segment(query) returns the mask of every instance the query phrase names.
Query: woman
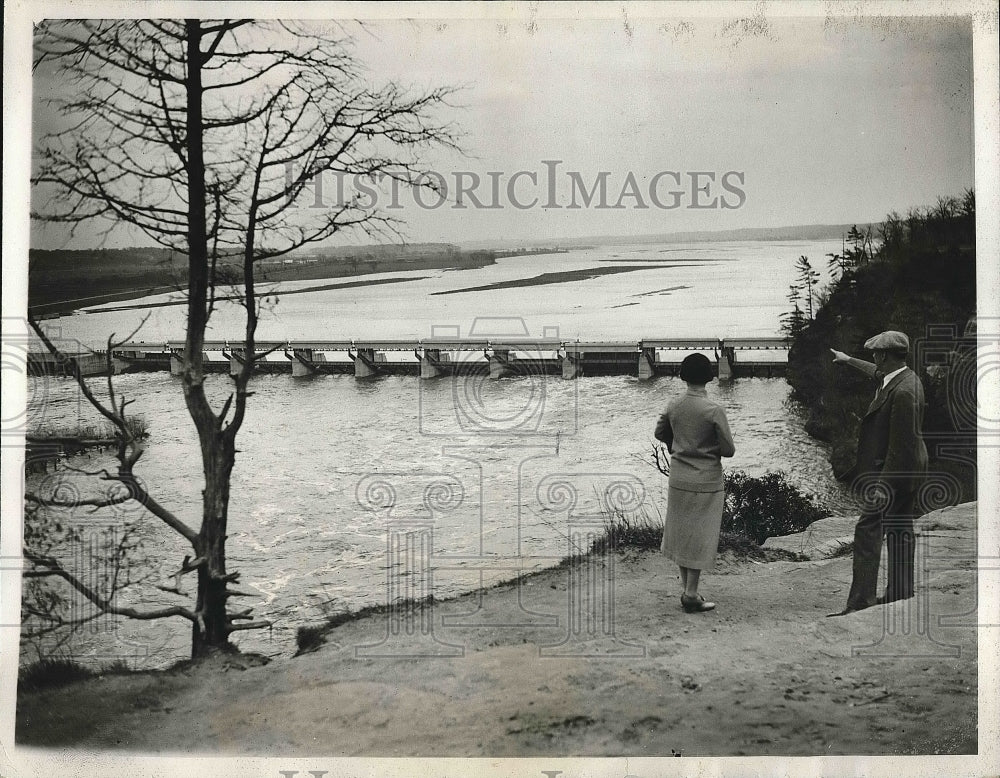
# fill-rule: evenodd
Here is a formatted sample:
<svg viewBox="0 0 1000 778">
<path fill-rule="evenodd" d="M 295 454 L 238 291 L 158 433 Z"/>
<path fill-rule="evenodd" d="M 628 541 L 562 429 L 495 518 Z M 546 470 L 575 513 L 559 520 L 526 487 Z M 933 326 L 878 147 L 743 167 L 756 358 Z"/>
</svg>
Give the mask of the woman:
<svg viewBox="0 0 1000 778">
<path fill-rule="evenodd" d="M 686 357 L 681 364 L 680 377 L 688 384 L 685 394 L 673 400 L 659 419 L 654 434 L 657 440 L 665 443 L 671 455 L 667 512 L 661 551 L 679 565 L 683 591 L 680 602 L 687 613 L 713 610 L 716 603 L 708 602 L 697 592 L 701 570 L 714 566 L 724 504 L 724 490 L 721 457 L 732 457 L 735 450 L 725 413 L 721 406 L 708 399 L 705 385 L 715 377 L 712 363 L 704 354 L 696 353 Z"/>
</svg>

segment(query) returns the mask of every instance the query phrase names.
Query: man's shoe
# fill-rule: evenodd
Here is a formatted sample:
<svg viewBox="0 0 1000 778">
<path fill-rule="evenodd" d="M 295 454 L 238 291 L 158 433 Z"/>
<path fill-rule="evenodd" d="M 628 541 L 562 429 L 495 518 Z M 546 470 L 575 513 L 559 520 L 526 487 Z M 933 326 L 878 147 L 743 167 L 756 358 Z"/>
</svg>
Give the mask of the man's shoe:
<svg viewBox="0 0 1000 778">
<path fill-rule="evenodd" d="M 909 599 L 915 595 L 911 595 L 904 597 L 898 597 L 880 596 L 876 598 L 876 605 L 884 605 L 896 601 L 900 600 Z"/>
<path fill-rule="evenodd" d="M 827 614 L 827 617 L 831 617 L 842 616 L 855 612 L 862 610 L 870 606 L 855 607 L 847 605 L 842 611 L 835 613 Z"/>
</svg>

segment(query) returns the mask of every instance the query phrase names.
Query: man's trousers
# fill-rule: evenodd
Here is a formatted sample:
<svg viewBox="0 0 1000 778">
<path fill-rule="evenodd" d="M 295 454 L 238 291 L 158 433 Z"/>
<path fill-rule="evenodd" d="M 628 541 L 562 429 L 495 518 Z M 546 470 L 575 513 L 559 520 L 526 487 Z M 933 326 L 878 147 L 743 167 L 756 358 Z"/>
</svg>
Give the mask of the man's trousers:
<svg viewBox="0 0 1000 778">
<path fill-rule="evenodd" d="M 914 566 L 915 548 L 914 521 L 916 517 L 915 492 L 894 493 L 886 505 L 880 506 L 869 504 L 862 511 L 855 528 L 853 556 L 853 578 L 847 604 L 848 608 L 859 610 L 876 604 L 876 592 L 883 534 L 885 536 L 888 553 L 887 585 L 885 596 L 886 602 L 912 597 L 914 593 Z"/>
</svg>

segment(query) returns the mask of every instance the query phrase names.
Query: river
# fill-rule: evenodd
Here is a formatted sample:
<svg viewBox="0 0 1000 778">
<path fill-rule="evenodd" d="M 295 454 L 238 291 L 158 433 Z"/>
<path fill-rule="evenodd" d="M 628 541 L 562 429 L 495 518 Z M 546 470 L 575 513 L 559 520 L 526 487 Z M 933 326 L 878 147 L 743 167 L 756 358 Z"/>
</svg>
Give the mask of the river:
<svg viewBox="0 0 1000 778">
<path fill-rule="evenodd" d="M 446 597 L 554 563 L 572 552 L 573 527 L 600 519 L 602 503 L 628 493 L 627 510 L 657 520 L 664 506 L 666 480 L 651 464 L 652 429 L 659 411 L 684 383 L 669 377 L 643 382 L 625 375 L 564 380 L 560 376 L 528 375 L 493 381 L 477 375 L 429 380 L 397 375 L 361 381 L 349 376 L 319 375 L 304 380 L 285 375 L 256 375 L 233 477 L 227 552 L 229 571 L 240 570 L 238 607 L 254 607 L 253 617 L 273 621 L 274 629 L 236 633 L 240 648 L 274 656 L 293 653 L 296 629 L 332 614 L 385 602 L 400 561 L 387 548 L 387 533 L 432 529 L 433 542 L 421 564 L 433 571 L 433 588 L 414 578 L 405 593 Z M 832 246 L 748 243 L 698 245 L 699 251 L 749 257 L 703 266 L 640 271 L 557 285 L 435 296 L 430 293 L 537 274 L 542 257 L 513 258 L 477 271 L 430 271 L 438 281 L 421 291 L 372 287 L 365 302 L 382 312 L 380 318 L 343 315 L 349 296 L 333 291 L 287 297 L 272 310 L 261 338 L 397 337 L 427 331 L 438 300 L 454 306 L 435 321 L 473 331 L 477 317 L 521 317 L 532 334 L 549 325 L 590 338 L 630 338 L 689 334 L 774 335 L 796 255 Z M 832 477 L 824 446 L 805 435 L 801 415 L 783 379 L 741 379 L 726 385 L 709 384 L 709 395 L 724 405 L 736 440 L 737 455 L 725 465 L 757 475 L 776 470 L 833 511 L 853 510 L 850 498 Z M 155 373 L 118 376 L 115 387 L 149 423 L 151 437 L 137 471 L 158 499 L 195 526 L 200 512 L 201 469 L 197 441 L 176 377 Z M 123 658 L 134 666 L 163 666 L 188 655 L 189 633 L 184 620 L 155 623 L 97 618 L 74 637 L 70 650 L 81 660 L 99 663 Z M 166 586 L 190 548 L 154 517 L 121 508 L 73 516 L 92 531 L 134 521 L 151 564 L 135 566 Z M 33 428 L 96 418 L 71 381 L 50 377 L 29 379 L 29 426 Z M 112 326 L 121 333 L 140 312 L 113 307 L 51 321 L 63 336 L 90 341 Z M 677 246 L 643 246 L 554 255 L 559 270 L 650 251 L 671 250 Z M 177 307 L 153 309 L 145 339 L 179 337 Z M 65 469 L 31 479 L 69 479 L 82 495 L 94 484 Z M 207 388 L 219 406 L 232 386 L 226 375 L 212 375 Z M 191 599 L 156 591 L 140 604 L 189 604 Z M 105 454 L 74 460 L 81 469 L 95 470 L 112 462 Z M 463 298 L 483 295 L 508 301 L 501 309 Z M 651 297 L 648 291 L 678 286 L 689 288 Z M 577 304 L 591 307 L 591 317 L 573 313 Z M 636 306 L 612 308 L 635 295 Z M 189 596 L 194 582 L 182 579 L 182 587 Z M 215 328 L 228 327 L 225 314 Z"/>
</svg>

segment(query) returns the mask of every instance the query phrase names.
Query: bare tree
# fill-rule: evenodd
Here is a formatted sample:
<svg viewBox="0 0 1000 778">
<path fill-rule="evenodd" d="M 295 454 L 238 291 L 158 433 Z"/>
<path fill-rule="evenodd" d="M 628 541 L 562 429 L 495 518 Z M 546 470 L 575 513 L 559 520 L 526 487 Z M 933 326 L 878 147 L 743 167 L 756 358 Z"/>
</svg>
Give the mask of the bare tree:
<svg viewBox="0 0 1000 778">
<path fill-rule="evenodd" d="M 52 69 L 61 87 L 53 100 L 65 124 L 39 140 L 35 218 L 74 226 L 103 218 L 109 230 L 126 223 L 157 243 L 187 255 L 187 320 L 182 377 L 184 397 L 199 438 L 204 474 L 203 501 L 198 529 L 160 504 L 133 474 L 144 444 L 127 433 L 125 400 L 116 396 L 109 378 L 106 399 L 97 397 L 77 370 L 75 374 L 87 398 L 118 430 L 118 470 L 97 474 L 120 488 L 102 501 L 134 500 L 180 535 L 193 549 L 177 573 L 198 572 L 197 600 L 193 608 L 177 607 L 151 613 L 123 613 L 138 618 L 179 616 L 192 621 L 192 656 L 226 646 L 232 632 L 264 625 L 245 612 L 230 613 L 226 605 L 239 574 L 227 570 L 225 556 L 230 485 L 254 364 L 263 357 L 254 344 L 260 309 L 258 263 L 348 230 L 397 235 L 397 224 L 364 198 L 354 197 L 323 208 L 311 207 L 311 186 L 319 175 L 361 176 L 419 186 L 426 180 L 422 153 L 431 147 L 455 147 L 455 129 L 436 117 L 454 91 L 445 87 L 413 94 L 394 82 L 375 89 L 368 85 L 344 28 L 233 20 L 94 20 L 45 22 L 36 29 L 35 68 Z M 236 297 L 245 310 L 245 360 L 221 409 L 212 407 L 206 394 L 203 352 L 206 328 L 217 303 L 216 287 L 231 280 L 237 271 Z M 35 572 L 63 577 L 100 608 L 110 610 L 113 604 L 76 586 L 67 570 L 25 550 Z M 33 322 L 36 332 L 55 350 L 41 327 Z"/>
</svg>

